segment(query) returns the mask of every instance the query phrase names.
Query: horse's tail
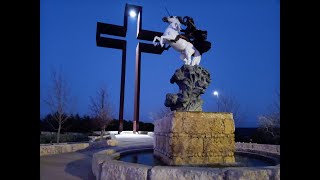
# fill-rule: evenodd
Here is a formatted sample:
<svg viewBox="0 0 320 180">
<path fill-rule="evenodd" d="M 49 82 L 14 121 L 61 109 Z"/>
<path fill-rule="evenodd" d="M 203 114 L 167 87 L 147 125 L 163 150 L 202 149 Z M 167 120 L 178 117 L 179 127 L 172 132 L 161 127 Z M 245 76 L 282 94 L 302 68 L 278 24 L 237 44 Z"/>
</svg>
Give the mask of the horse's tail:
<svg viewBox="0 0 320 180">
<path fill-rule="evenodd" d="M 194 48 L 195 50 L 194 56 L 192 62 L 193 67 L 195 65 L 199 65 L 201 59 L 201 55 L 198 50 Z"/>
</svg>

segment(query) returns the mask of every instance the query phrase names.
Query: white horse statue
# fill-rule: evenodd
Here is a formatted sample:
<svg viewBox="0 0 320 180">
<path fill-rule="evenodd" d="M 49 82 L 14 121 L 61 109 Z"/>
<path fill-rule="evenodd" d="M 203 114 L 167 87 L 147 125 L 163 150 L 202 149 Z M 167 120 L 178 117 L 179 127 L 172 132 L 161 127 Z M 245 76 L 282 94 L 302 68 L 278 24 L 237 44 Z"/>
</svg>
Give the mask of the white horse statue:
<svg viewBox="0 0 320 180">
<path fill-rule="evenodd" d="M 163 20 L 164 22 L 168 22 L 169 24 L 165 31 L 161 37 L 155 36 L 153 42 L 155 46 L 159 44 L 160 43 L 161 47 L 163 47 L 164 43 L 169 45 L 177 51 L 181 53 L 180 58 L 180 59 L 184 61 L 186 65 L 192 65 L 190 66 L 199 65 L 201 59 L 201 55 L 198 50 L 194 47 L 192 43 L 189 42 L 182 38 L 178 38 L 178 40 L 176 40 L 177 36 L 180 35 L 181 25 L 179 18 L 180 17 L 174 16 L 170 16 L 168 17 L 164 17 Z M 154 41 L 158 40 L 159 42 L 158 44 Z M 193 58 L 191 58 L 192 56 L 193 54 Z"/>
</svg>

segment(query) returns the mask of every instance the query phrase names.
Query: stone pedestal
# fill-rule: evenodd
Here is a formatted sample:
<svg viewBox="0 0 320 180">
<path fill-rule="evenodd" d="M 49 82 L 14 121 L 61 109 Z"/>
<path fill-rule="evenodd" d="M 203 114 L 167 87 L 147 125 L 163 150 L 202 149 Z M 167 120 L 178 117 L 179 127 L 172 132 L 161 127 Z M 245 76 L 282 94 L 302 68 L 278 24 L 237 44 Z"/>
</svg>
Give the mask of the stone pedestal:
<svg viewBox="0 0 320 180">
<path fill-rule="evenodd" d="M 154 138 L 154 155 L 159 158 L 168 165 L 199 165 L 222 164 L 230 164 L 235 163 L 234 153 L 235 149 L 234 131 L 235 129 L 233 117 L 232 113 L 185 112 L 173 112 L 166 117 L 159 120 L 155 121 Z"/>
</svg>

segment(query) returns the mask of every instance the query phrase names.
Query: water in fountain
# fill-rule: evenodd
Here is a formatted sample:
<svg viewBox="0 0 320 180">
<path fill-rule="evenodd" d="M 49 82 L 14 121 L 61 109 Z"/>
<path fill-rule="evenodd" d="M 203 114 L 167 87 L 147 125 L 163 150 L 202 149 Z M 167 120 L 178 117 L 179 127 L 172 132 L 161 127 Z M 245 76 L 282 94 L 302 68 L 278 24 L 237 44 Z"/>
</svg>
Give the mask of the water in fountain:
<svg viewBox="0 0 320 180">
<path fill-rule="evenodd" d="M 158 159 L 153 156 L 153 151 L 152 149 L 144 151 L 122 154 L 119 160 L 122 161 L 147 165 L 152 166 L 165 166 L 166 164 L 162 162 Z M 253 156 L 252 154 L 239 153 L 235 152 L 235 158 L 236 162 L 235 166 L 250 167 L 268 166 L 272 166 L 277 165 L 273 161 L 273 159 L 268 159 L 267 157 L 261 156 L 256 156 L 258 155 Z M 229 167 L 231 166 L 211 165 L 208 167 Z"/>
</svg>

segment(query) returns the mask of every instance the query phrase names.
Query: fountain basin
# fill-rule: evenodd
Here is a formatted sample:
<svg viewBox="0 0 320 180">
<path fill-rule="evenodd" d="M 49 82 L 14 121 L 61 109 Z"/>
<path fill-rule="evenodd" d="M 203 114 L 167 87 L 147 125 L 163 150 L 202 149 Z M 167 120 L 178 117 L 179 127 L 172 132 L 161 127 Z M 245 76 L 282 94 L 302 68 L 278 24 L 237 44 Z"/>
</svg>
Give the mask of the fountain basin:
<svg viewBox="0 0 320 180">
<path fill-rule="evenodd" d="M 196 165 L 184 165 L 182 166 L 189 167 L 208 167 L 215 168 L 236 167 L 251 167 L 270 166 L 274 166 L 278 164 L 278 163 L 277 159 L 252 153 L 244 152 L 238 151 L 240 152 L 235 152 L 235 163 L 225 164 L 224 163 L 220 164 L 216 164 Z M 119 159 L 119 161 L 141 164 L 152 166 L 167 166 L 167 164 L 166 164 L 156 157 L 153 153 L 153 149 L 146 149 L 146 150 L 127 152 L 121 153 Z"/>
<path fill-rule="evenodd" d="M 111 150 L 106 150 L 93 154 L 92 167 L 93 173 L 97 179 L 124 179 L 145 180 L 168 179 L 207 179 L 280 179 L 280 159 L 279 161 L 280 154 L 270 152 L 256 151 L 252 149 L 236 149 L 236 153 L 241 153 L 254 154 L 268 158 L 273 161 L 276 165 L 270 166 L 248 167 L 232 167 L 218 168 L 186 166 L 153 166 L 134 163 L 119 161 L 118 159 L 123 155 L 137 152 L 141 152 L 154 149 L 152 145 L 147 145 L 143 146 L 117 147 Z"/>
</svg>

